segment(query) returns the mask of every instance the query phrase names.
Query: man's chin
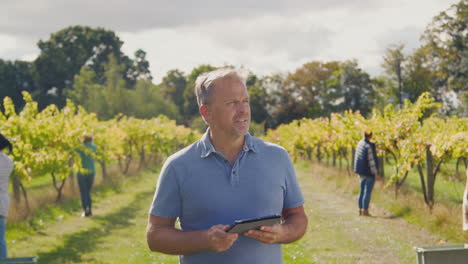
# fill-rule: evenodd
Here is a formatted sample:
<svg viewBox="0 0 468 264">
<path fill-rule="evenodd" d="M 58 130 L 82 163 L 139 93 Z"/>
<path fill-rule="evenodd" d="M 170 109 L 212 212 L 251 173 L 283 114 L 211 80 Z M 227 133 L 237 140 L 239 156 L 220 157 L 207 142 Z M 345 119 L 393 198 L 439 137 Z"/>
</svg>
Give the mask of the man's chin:
<svg viewBox="0 0 468 264">
<path fill-rule="evenodd" d="M 235 134 L 235 137 L 243 137 L 248 134 L 248 130 L 235 130 L 234 134 L 233 135 Z"/>
<path fill-rule="evenodd" d="M 237 129 L 237 132 L 239 136 L 245 136 L 249 131 L 249 126 L 247 126 L 247 127 L 239 129 Z"/>
</svg>

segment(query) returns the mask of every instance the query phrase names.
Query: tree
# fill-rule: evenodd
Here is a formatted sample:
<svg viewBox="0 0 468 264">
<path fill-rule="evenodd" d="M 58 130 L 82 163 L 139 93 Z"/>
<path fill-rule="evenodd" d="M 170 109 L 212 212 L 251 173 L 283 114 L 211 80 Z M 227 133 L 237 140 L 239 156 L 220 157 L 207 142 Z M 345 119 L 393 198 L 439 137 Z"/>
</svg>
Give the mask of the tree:
<svg viewBox="0 0 468 264">
<path fill-rule="evenodd" d="M 342 103 L 337 105 L 338 111 L 342 112 L 345 110 L 359 111 L 362 115 L 366 116 L 372 110 L 374 102 L 373 101 L 375 97 L 375 92 L 369 74 L 363 71 L 359 68 L 356 60 L 343 62 L 340 66 L 340 79 L 342 91 L 343 101 Z"/>
<path fill-rule="evenodd" d="M 258 104 L 264 104 L 263 107 L 267 113 L 267 117 L 265 121 L 265 128 L 273 128 L 280 124 L 278 117 L 283 112 L 282 110 L 284 105 L 282 103 L 285 99 L 282 95 L 282 91 L 284 87 L 284 77 L 279 74 L 272 74 L 274 75 L 269 75 L 257 80 L 256 85 L 260 89 L 257 93 L 254 88 L 249 92 L 262 101 Z M 251 100 L 251 105 L 256 103 Z"/>
<path fill-rule="evenodd" d="M 287 123 L 295 119 L 306 117 L 313 117 L 326 116 L 334 111 L 334 106 L 339 98 L 341 91 L 339 73 L 339 62 L 335 61 L 329 62 L 324 62 L 314 61 L 305 64 L 293 73 L 288 75 L 284 83 L 284 86 L 280 93 L 282 98 L 280 103 L 284 106 L 276 113 L 276 117 L 280 119 L 280 123 Z"/>
<path fill-rule="evenodd" d="M 136 118 L 145 119 L 149 119 L 160 115 L 164 115 L 173 120 L 180 119 L 178 108 L 171 100 L 167 100 L 163 97 L 159 87 L 148 80 L 138 80 L 136 84 L 134 89 L 128 90 L 130 99 L 129 108 L 128 112 L 123 112 L 125 115 L 132 116 Z"/>
<path fill-rule="evenodd" d="M 34 67 L 35 66 L 31 63 L 23 61 L 8 61 L 0 59 L 0 100 L 7 96 L 11 98 L 14 104 L 17 111 L 18 111 L 25 105 L 21 91 L 35 92 L 36 88 L 36 77 Z"/>
<path fill-rule="evenodd" d="M 187 80 L 183 72 L 176 69 L 169 71 L 163 78 L 160 87 L 161 92 L 164 98 L 168 99 L 175 103 L 175 104 L 182 112 L 184 105 L 184 91 L 187 86 Z"/>
<path fill-rule="evenodd" d="M 427 46 L 422 46 L 412 54 L 407 57 L 407 62 L 405 66 L 406 77 L 404 81 L 405 92 L 406 96 L 411 102 L 415 102 L 419 98 L 422 93 L 426 92 L 430 92 L 432 97 L 436 99 L 436 101 L 441 101 L 441 97 L 436 88 L 437 78 L 435 70 L 432 68 L 429 59 L 429 55 L 430 51 Z"/>
<path fill-rule="evenodd" d="M 97 113 L 102 110 L 100 104 L 107 102 L 101 102 L 103 101 L 98 99 L 104 95 L 102 93 L 104 88 L 103 86 L 95 82 L 96 76 L 95 78 L 96 73 L 92 70 L 87 67 L 82 67 L 82 68 L 79 74 L 75 75 L 72 89 L 67 89 L 66 93 L 67 97 L 77 104 L 82 106 L 89 112 L 93 112 Z"/>
<path fill-rule="evenodd" d="M 385 75 L 381 75 L 375 77 L 371 79 L 372 84 L 374 88 L 375 96 L 373 99 L 374 103 L 374 108 L 378 110 L 383 111 L 386 105 L 393 102 L 394 105 L 397 100 L 395 98 L 395 90 L 392 90 L 391 87 L 394 87 L 393 82 L 393 80 L 389 77 Z"/>
<path fill-rule="evenodd" d="M 264 86 L 262 86 L 262 80 L 257 78 L 257 76 L 253 74 L 249 74 L 248 78 L 246 83 L 250 99 L 251 119 L 255 122 L 260 124 L 264 122 L 270 117 L 267 110 L 268 100 L 268 95 L 266 90 Z"/>
<path fill-rule="evenodd" d="M 125 66 L 118 63 L 117 59 L 111 54 L 109 56 L 109 61 L 104 67 L 105 71 L 104 74 L 105 78 L 105 82 L 101 90 L 102 97 L 98 98 L 96 105 L 100 109 L 97 115 L 104 119 L 110 119 L 116 116 L 117 114 L 122 113 L 124 114 L 129 112 L 131 108 L 130 107 L 131 100 L 130 97 L 130 90 L 126 89 L 127 86 L 126 81 L 124 78 L 125 74 Z"/>
<path fill-rule="evenodd" d="M 389 88 L 393 91 L 397 86 L 395 93 L 398 103 L 400 110 L 403 106 L 403 65 L 406 59 L 405 55 L 403 54 L 404 44 L 397 44 L 393 45 L 386 49 L 386 53 L 384 56 L 384 61 L 382 65 L 387 75 L 389 75 L 396 85 Z"/>
<path fill-rule="evenodd" d="M 64 89 L 72 86 L 74 76 L 79 73 L 83 66 L 89 67 L 96 73 L 95 77 L 97 82 L 101 84 L 105 83 L 105 66 L 108 61 L 109 55 L 112 54 L 119 65 L 123 65 L 123 76 L 130 88 L 139 78 L 151 79 L 148 68 L 149 64 L 145 58 L 145 53 L 140 50 L 136 52 L 136 58 L 135 62 L 126 56 L 121 50 L 123 43 L 113 31 L 102 29 L 104 28 L 93 28 L 82 26 L 72 26 L 52 34 L 49 40 L 37 42 L 41 53 L 34 62 L 38 75 L 38 84 L 41 90 L 41 94 L 39 103 L 41 108 L 51 103 L 56 103 L 60 108 L 65 102 Z"/>
<path fill-rule="evenodd" d="M 132 63 L 133 63 L 131 67 L 128 69 L 127 73 L 128 81 L 132 82 L 133 85 L 138 80 L 147 80 L 151 81 L 152 79 L 153 78 L 149 69 L 149 63 L 147 59 L 146 58 L 146 52 L 140 49 L 139 49 L 134 53 L 135 58 Z"/>
<path fill-rule="evenodd" d="M 95 72 L 87 67 L 83 67 L 79 75 L 75 76 L 72 89 L 67 90 L 67 94 L 75 103 L 83 106 L 87 111 L 96 113 L 100 119 L 108 120 L 121 113 L 130 116 L 138 118 L 151 118 L 163 114 L 170 118 L 175 119 L 179 118 L 177 107 L 170 101 L 164 99 L 158 86 L 154 85 L 150 80 L 141 79 L 136 81 L 133 89 L 127 89 L 127 82 L 124 78 L 125 66 L 117 63 L 116 58 L 111 54 L 109 57 L 109 61 L 105 66 L 105 80 L 104 84 L 100 84 L 95 81 Z"/>
<path fill-rule="evenodd" d="M 432 63 L 437 67 L 438 84 L 438 89 L 447 92 L 453 91 L 457 94 L 462 106 L 461 111 L 468 112 L 467 108 L 468 102 L 468 47 L 467 41 L 468 35 L 468 1 L 462 0 L 453 6 L 437 15 L 427 27 L 422 37 L 423 44 L 428 46 L 431 50 Z"/>
</svg>

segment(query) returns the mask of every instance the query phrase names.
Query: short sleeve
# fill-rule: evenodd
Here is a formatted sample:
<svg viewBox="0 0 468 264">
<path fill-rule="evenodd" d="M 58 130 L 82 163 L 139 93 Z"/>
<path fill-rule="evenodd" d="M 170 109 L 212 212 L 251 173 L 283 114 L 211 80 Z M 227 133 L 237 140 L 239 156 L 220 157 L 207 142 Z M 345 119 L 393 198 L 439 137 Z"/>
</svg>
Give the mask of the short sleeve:
<svg viewBox="0 0 468 264">
<path fill-rule="evenodd" d="M 284 191 L 284 197 L 283 208 L 294 208 L 300 206 L 304 204 L 304 200 L 296 175 L 292 162 L 287 152 L 285 152 L 286 160 L 286 172 L 285 185 L 286 187 Z"/>
<path fill-rule="evenodd" d="M 175 171 L 171 165 L 166 162 L 161 171 L 158 181 L 153 201 L 150 210 L 150 214 L 157 216 L 171 218 L 176 218 L 181 216 L 181 207 L 182 209 L 181 201 L 179 184 L 178 184 Z"/>
</svg>

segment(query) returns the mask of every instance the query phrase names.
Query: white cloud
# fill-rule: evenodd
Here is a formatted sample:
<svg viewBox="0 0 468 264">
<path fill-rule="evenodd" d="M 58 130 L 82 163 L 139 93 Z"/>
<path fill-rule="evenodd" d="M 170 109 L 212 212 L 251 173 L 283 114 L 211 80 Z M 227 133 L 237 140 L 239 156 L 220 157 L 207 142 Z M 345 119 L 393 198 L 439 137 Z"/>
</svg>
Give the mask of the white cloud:
<svg viewBox="0 0 468 264">
<path fill-rule="evenodd" d="M 314 60 L 344 60 L 356 58 L 363 69 L 374 75 L 379 74 L 383 54 L 388 45 L 400 42 L 406 44 L 409 52 L 418 46 L 418 40 L 424 29 L 434 16 L 458 1 L 454 0 L 375 1 L 367 0 L 322 0 L 318 1 L 298 0 L 221 1 L 217 0 L 208 0 L 193 2 L 174 0 L 159 0 L 153 1 L 135 0 L 131 1 L 125 0 L 106 1 L 90 0 L 75 1 L 71 0 L 3 0 L 0 10 L 0 59 L 33 59 L 40 52 L 35 45 L 39 39 L 47 39 L 50 34 L 69 25 L 82 24 L 114 30 L 124 42 L 123 51 L 129 55 L 139 48 L 145 50 L 156 82 L 169 70 L 177 68 L 187 73 L 197 66 L 203 64 L 218 66 L 229 64 L 248 68 L 258 75 L 292 71 L 306 62 Z"/>
<path fill-rule="evenodd" d="M 372 7 L 377 2 L 370 0 L 316 0 L 312 1 L 306 0 L 259 0 L 255 1 L 245 0 L 230 1 L 226 0 L 204 0 L 194 1 L 172 0 L 79 0 L 3 0 L 0 10 L 0 32 L 7 32 L 21 34 L 47 33 L 69 25 L 82 24 L 107 27 L 113 30 L 135 32 L 158 28 L 164 28 L 201 23 L 205 23 L 238 17 L 246 18 L 266 14 L 293 14 L 299 11 L 309 9 L 325 9 L 343 6 L 358 6 L 362 8 Z"/>
<path fill-rule="evenodd" d="M 36 58 L 40 50 L 36 47 L 36 41 L 29 38 L 18 37 L 13 35 L 0 34 L 0 59 L 13 60 L 24 60 L 28 61 L 32 60 Z"/>
<path fill-rule="evenodd" d="M 6 48 L 0 49 L 0 57 L 7 57 L 8 55 L 8 53 L 12 52 L 14 46 L 15 48 L 16 44 L 15 46 L 16 41 L 15 38 L 13 36 L 5 35 L 0 35 L 0 43 L 2 43 L 2 46 Z"/>
</svg>

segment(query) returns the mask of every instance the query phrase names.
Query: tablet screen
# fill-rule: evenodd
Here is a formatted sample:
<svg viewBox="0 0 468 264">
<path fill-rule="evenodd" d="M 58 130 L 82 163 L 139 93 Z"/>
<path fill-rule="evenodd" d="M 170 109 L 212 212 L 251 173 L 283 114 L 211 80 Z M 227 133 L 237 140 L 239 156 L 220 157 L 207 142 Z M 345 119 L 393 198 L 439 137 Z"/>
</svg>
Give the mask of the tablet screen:
<svg viewBox="0 0 468 264">
<path fill-rule="evenodd" d="M 240 234 L 244 233 L 249 230 L 253 229 L 257 229 L 261 226 L 267 226 L 271 225 L 278 224 L 281 222 L 281 216 L 279 215 L 271 215 L 273 216 L 269 216 L 258 218 L 246 219 L 235 221 L 235 223 L 230 226 L 226 231 L 226 232 L 231 233 L 240 233 Z"/>
</svg>

